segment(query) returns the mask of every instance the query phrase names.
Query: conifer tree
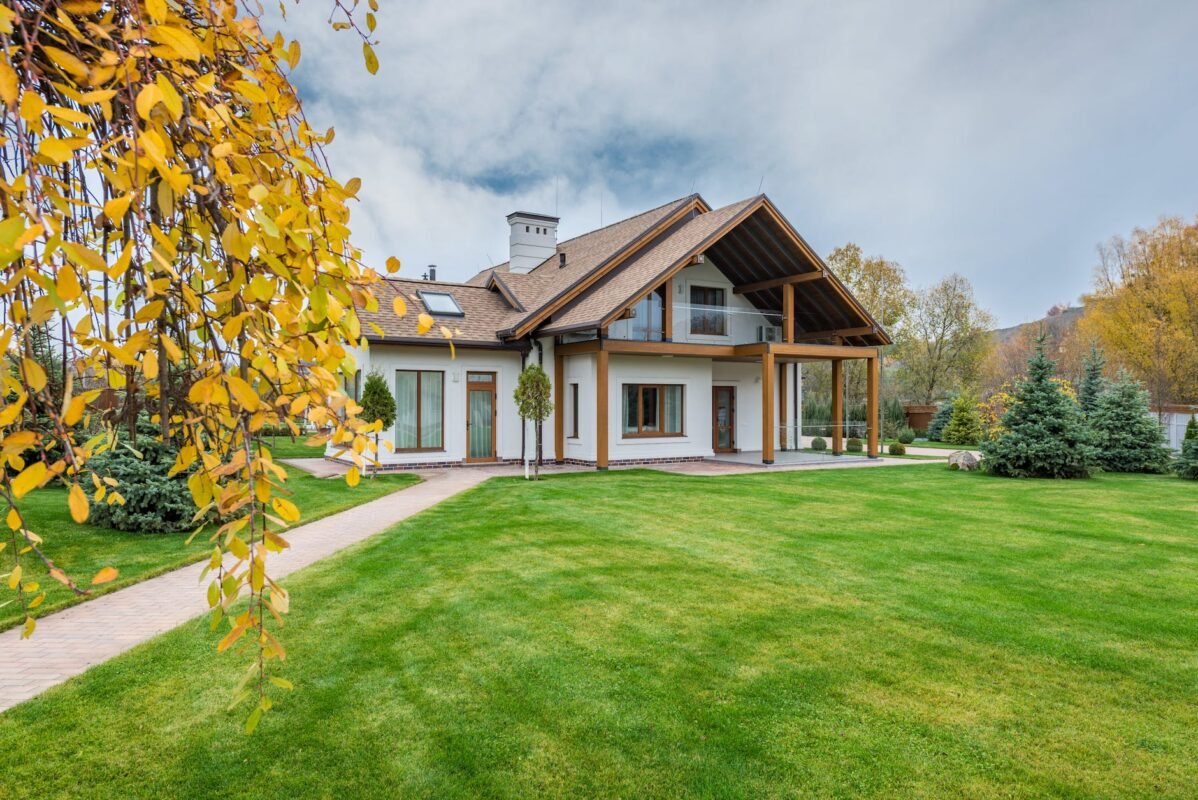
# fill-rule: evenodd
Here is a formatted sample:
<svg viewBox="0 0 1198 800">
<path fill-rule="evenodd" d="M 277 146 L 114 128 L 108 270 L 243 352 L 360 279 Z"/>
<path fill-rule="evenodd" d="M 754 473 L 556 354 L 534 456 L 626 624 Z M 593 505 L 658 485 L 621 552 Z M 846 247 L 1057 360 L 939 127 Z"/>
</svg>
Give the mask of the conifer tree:
<svg viewBox="0 0 1198 800">
<path fill-rule="evenodd" d="M 1192 415 L 1188 423 L 1183 437 L 1183 441 L 1198 439 L 1198 415 Z"/>
<path fill-rule="evenodd" d="M 1097 449 L 1096 463 L 1105 471 L 1162 473 L 1168 466 L 1170 458 L 1160 426 L 1150 410 L 1148 392 L 1136 381 L 1121 372 L 1118 381 L 1111 384 L 1099 395 L 1088 417 Z"/>
<path fill-rule="evenodd" d="M 953 404 L 957 394 L 954 392 L 948 395 L 937 407 L 937 409 L 930 422 L 926 434 L 929 441 L 941 441 L 941 437 L 945 426 L 947 425 L 952 414 Z"/>
<path fill-rule="evenodd" d="M 995 440 L 983 443 L 984 467 L 993 474 L 1009 477 L 1081 478 L 1089 476 L 1096 457 L 1091 434 L 1084 422 L 1079 405 L 1070 398 L 1053 379 L 1056 364 L 1044 353 L 1044 337 L 1038 340 L 1036 352 L 1030 360 L 1027 376 L 1017 384 L 1015 395 L 1016 401 L 1004 415 L 1003 422 L 1006 432 Z"/>
<path fill-rule="evenodd" d="M 952 405 L 950 418 L 942 433 L 943 441 L 951 444 L 975 446 L 982 440 L 984 434 L 980 416 L 978 412 L 976 398 L 969 392 L 963 391 L 957 396 Z"/>
<path fill-rule="evenodd" d="M 1198 480 L 1198 437 L 1183 439 L 1182 451 L 1172 466 L 1174 472 L 1184 479 Z"/>
<path fill-rule="evenodd" d="M 1105 380 L 1103 376 L 1103 371 L 1105 367 L 1105 358 L 1102 350 L 1092 343 L 1090 351 L 1086 357 L 1083 365 L 1084 373 L 1079 387 L 1078 400 L 1084 415 L 1088 417 L 1094 413 L 1099 398 L 1105 387 Z"/>
<path fill-rule="evenodd" d="M 376 447 L 372 479 L 378 468 L 378 444 L 381 431 L 389 428 L 394 424 L 397 412 L 396 401 L 381 373 L 373 369 L 367 377 L 363 390 L 361 403 L 362 409 L 357 418 L 371 424 L 380 423 L 374 434 Z"/>
</svg>

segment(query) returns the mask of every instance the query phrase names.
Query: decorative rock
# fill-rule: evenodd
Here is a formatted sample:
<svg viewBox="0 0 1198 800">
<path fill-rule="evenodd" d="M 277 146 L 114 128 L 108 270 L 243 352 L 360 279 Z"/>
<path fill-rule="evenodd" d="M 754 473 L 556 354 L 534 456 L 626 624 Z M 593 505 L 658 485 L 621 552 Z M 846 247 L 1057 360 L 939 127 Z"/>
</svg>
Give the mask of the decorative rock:
<svg viewBox="0 0 1198 800">
<path fill-rule="evenodd" d="M 979 460 L 972 452 L 966 451 L 956 451 L 949 455 L 949 469 L 953 470 L 970 471 L 976 470 L 979 464 Z"/>
</svg>

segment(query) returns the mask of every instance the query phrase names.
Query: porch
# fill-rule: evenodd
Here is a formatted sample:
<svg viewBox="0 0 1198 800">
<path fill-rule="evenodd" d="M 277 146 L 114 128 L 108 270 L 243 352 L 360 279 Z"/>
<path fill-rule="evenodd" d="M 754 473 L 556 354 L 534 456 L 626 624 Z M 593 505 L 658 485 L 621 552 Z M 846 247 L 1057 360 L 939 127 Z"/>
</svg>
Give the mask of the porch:
<svg viewBox="0 0 1198 800">
<path fill-rule="evenodd" d="M 558 409 L 565 409 L 567 360 L 578 357 L 594 358 L 594 418 L 584 424 L 594 426 L 594 463 L 597 469 L 607 469 L 612 462 L 609 449 L 614 437 L 619 448 L 625 440 L 611 434 L 619 430 L 624 438 L 634 436 L 627 427 L 628 397 L 623 411 L 611 408 L 613 399 L 620 402 L 621 392 L 634 388 L 628 385 L 611 386 L 612 356 L 626 363 L 628 356 L 643 357 L 647 365 L 658 359 L 704 359 L 712 363 L 731 362 L 754 366 L 742 371 L 753 375 L 752 385 L 739 388 L 756 394 L 753 405 L 756 433 L 741 432 L 736 441 L 721 437 L 720 425 L 737 411 L 719 407 L 721 380 L 708 378 L 706 391 L 712 391 L 710 442 L 701 444 L 708 457 L 732 463 L 765 465 L 811 463 L 830 460 L 879 457 L 880 451 L 878 432 L 879 351 L 877 347 L 773 342 L 738 344 L 705 344 L 678 342 L 653 342 L 600 338 L 554 346 L 554 377 L 555 403 Z M 833 422 L 818 430 L 806 430 L 800 420 L 800 364 L 830 360 L 833 374 Z M 867 361 L 867 419 L 853 421 L 850 426 L 844 421 L 843 363 L 850 360 Z M 555 453 L 565 454 L 566 413 L 555 414 Z M 707 434 L 700 416 L 686 434 L 697 444 Z M 848 453 L 846 434 L 863 438 L 864 453 Z M 824 438 L 825 450 L 812 449 L 814 437 Z M 661 418 L 668 416 L 663 395 Z"/>
</svg>

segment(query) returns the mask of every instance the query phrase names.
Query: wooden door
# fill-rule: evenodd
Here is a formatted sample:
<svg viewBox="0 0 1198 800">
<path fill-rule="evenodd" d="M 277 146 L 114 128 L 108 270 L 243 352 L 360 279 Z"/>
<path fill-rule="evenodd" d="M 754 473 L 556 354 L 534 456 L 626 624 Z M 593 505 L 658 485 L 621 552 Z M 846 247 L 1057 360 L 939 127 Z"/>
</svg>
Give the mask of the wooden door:
<svg viewBox="0 0 1198 800">
<path fill-rule="evenodd" d="M 467 372 L 466 426 L 467 438 L 467 453 L 466 461 L 470 463 L 492 461 L 496 461 L 496 426 L 497 418 L 496 395 L 496 377 L 494 372 Z"/>
<path fill-rule="evenodd" d="M 735 433 L 735 387 L 729 386 L 712 386 L 712 447 L 715 452 L 732 452 L 736 450 Z"/>
</svg>

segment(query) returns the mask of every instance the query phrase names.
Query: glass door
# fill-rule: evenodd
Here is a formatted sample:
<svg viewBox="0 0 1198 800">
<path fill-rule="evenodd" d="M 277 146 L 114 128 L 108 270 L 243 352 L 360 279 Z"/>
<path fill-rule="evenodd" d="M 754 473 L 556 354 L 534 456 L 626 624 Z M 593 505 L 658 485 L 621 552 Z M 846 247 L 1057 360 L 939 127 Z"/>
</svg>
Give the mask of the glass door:
<svg viewBox="0 0 1198 800">
<path fill-rule="evenodd" d="M 735 450 L 735 387 L 727 386 L 715 386 L 711 388 L 713 393 L 712 414 L 713 436 L 713 450 L 717 452 L 731 452 Z"/>
<path fill-rule="evenodd" d="M 495 372 L 467 372 L 467 462 L 494 461 L 496 456 L 495 447 L 496 397 Z"/>
</svg>

